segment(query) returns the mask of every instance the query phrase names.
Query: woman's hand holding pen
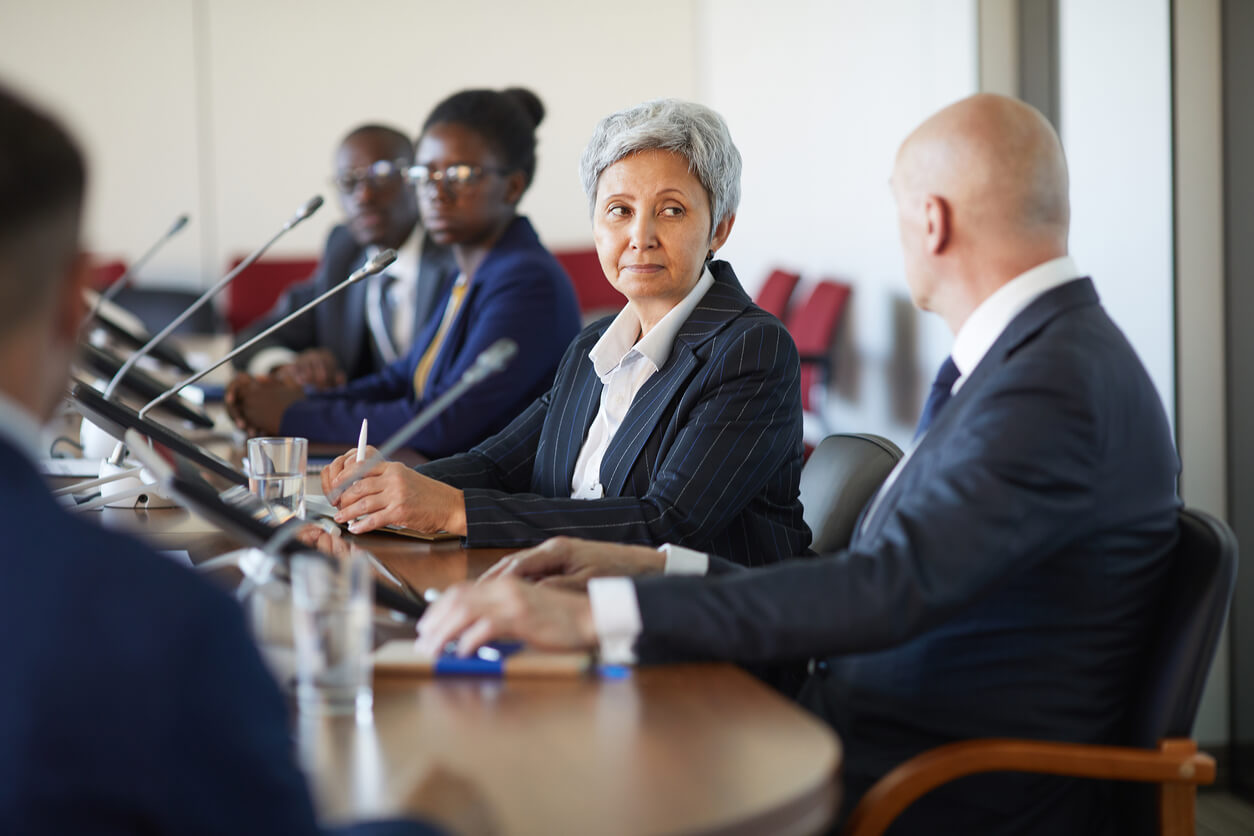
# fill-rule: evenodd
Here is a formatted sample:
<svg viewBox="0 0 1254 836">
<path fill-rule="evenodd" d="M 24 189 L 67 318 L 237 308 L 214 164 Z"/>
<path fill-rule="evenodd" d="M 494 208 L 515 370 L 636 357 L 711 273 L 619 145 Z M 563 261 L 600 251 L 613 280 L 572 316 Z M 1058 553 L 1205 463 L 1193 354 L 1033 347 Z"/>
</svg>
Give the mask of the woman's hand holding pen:
<svg viewBox="0 0 1254 836">
<path fill-rule="evenodd" d="M 443 531 L 464 536 L 466 532 L 465 505 L 462 491 L 422 475 L 399 462 L 383 462 L 375 467 L 344 491 L 335 504 L 338 510 L 334 520 L 347 524 L 351 533 L 360 534 L 389 525 L 396 525 L 427 533 Z M 358 450 L 354 449 L 337 458 L 321 472 L 323 492 L 328 495 L 337 487 L 355 476 Z M 374 448 L 366 446 L 364 450 L 367 459 L 376 454 Z"/>
</svg>

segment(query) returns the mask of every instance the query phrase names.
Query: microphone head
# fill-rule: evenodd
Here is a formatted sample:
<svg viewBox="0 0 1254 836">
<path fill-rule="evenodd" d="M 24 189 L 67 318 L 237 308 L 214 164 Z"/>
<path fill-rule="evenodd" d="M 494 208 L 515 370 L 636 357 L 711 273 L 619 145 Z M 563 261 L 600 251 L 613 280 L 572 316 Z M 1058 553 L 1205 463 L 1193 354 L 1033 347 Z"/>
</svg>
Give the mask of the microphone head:
<svg viewBox="0 0 1254 836">
<path fill-rule="evenodd" d="M 364 266 L 368 275 L 377 273 L 389 266 L 397 259 L 397 252 L 393 249 L 384 249 L 375 254 Z"/>
<path fill-rule="evenodd" d="M 397 257 L 395 249 L 384 249 L 376 254 L 347 278 L 346 283 L 353 284 L 381 271 L 393 263 Z"/>
<path fill-rule="evenodd" d="M 476 361 L 476 365 L 488 372 L 494 373 L 503 370 L 518 351 L 517 343 L 509 338 L 501 338 L 491 345 L 480 354 Z"/>
<path fill-rule="evenodd" d="M 285 229 L 289 229 L 314 214 L 323 204 L 324 200 L 321 195 L 315 195 L 303 204 L 294 216 L 285 224 Z"/>
<path fill-rule="evenodd" d="M 173 236 L 179 232 L 189 223 L 190 219 L 189 215 L 185 213 L 178 216 L 167 233 L 167 237 Z"/>
</svg>

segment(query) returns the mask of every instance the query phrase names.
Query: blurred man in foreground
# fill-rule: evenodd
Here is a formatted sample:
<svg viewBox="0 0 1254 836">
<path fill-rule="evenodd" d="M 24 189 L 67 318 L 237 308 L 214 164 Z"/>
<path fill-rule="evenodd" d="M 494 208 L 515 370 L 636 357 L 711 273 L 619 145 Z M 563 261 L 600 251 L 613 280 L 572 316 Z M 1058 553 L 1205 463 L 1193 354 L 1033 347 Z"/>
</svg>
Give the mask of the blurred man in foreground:
<svg viewBox="0 0 1254 836">
<path fill-rule="evenodd" d="M 238 607 L 230 597 L 129 537 L 105 531 L 63 511 L 52 498 L 32 463 L 40 455 L 40 426 L 62 399 L 84 309 L 82 297 L 91 269 L 80 244 L 80 216 L 86 177 L 82 156 L 69 136 L 54 122 L 0 87 L 0 475 L 0 523 L 6 536 L 0 567 L 0 667 L 7 683 L 0 691 L 0 832 L 30 834 L 158 833 L 162 834 L 317 833 L 309 792 L 293 758 L 286 706 L 247 633 Z M 429 826 L 400 820 L 362 825 L 369 834 L 429 834 Z M 461 809 L 431 808 L 449 802 L 449 793 L 432 799 L 422 787 L 412 801 L 438 817 Z"/>
</svg>

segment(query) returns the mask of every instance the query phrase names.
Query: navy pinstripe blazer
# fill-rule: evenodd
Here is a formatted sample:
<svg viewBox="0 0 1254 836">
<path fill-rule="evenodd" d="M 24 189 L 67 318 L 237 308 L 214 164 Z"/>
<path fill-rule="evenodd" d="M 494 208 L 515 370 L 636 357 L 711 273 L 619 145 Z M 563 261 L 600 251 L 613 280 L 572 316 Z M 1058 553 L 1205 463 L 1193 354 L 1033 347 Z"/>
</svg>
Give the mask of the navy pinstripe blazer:
<svg viewBox="0 0 1254 836">
<path fill-rule="evenodd" d="M 522 546 L 560 534 L 622 543 L 659 544 L 668 542 L 718 553 L 747 566 L 771 563 L 806 552 L 811 538 L 798 500 L 803 443 L 798 354 L 790 335 L 778 320 L 754 306 L 725 261 L 710 264 L 715 283 L 680 330 L 668 361 L 638 392 L 603 458 L 600 474 L 606 497 L 596 500 L 570 499 L 572 478 L 578 455 L 600 404 L 602 385 L 587 354 L 609 325 L 608 318 L 585 329 L 565 353 L 553 387 L 503 431 L 466 453 L 418 467 L 420 472 L 465 490 L 468 546 Z"/>
</svg>

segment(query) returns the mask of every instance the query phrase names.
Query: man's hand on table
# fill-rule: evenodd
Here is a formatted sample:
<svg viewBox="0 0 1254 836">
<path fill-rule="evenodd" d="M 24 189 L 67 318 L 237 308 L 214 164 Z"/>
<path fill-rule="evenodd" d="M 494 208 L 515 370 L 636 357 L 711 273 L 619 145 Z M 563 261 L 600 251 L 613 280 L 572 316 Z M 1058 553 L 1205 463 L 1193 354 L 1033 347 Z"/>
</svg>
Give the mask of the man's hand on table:
<svg viewBox="0 0 1254 836">
<path fill-rule="evenodd" d="M 341 494 L 334 504 L 337 509 L 335 521 L 348 524 L 350 533 L 362 534 L 391 524 L 427 533 L 446 532 L 464 536 L 466 532 L 465 503 L 462 491 L 425 476 L 399 462 L 385 462 L 378 465 Z M 350 450 L 325 467 L 321 474 L 323 493 L 329 497 L 333 490 L 356 475 L 356 450 Z M 366 447 L 366 458 L 372 457 L 376 451 L 373 447 Z"/>
<path fill-rule="evenodd" d="M 347 381 L 345 373 L 339 369 L 336 357 L 330 350 L 323 348 L 313 348 L 301 352 L 290 362 L 277 366 L 270 370 L 270 375 L 280 382 L 297 386 L 310 386 L 322 390 L 344 385 Z"/>
<path fill-rule="evenodd" d="M 302 386 L 282 382 L 266 377 L 254 377 L 246 373 L 239 373 L 228 385 L 224 395 L 224 401 L 229 415 L 237 426 L 253 435 L 278 435 L 283 414 L 292 404 L 305 399 L 305 392 Z"/>
<path fill-rule="evenodd" d="M 564 537 L 557 537 L 548 540 L 539 546 L 508 556 L 493 566 L 479 578 L 480 583 L 510 577 L 537 583 L 541 585 L 580 590 L 586 589 L 589 580 L 596 577 L 629 577 L 663 573 L 665 566 L 665 555 L 651 547 L 623 545 Z"/>
<path fill-rule="evenodd" d="M 420 653 L 438 657 L 450 641 L 457 641 L 457 655 L 469 656 L 488 641 L 499 639 L 523 641 L 534 649 L 559 651 L 592 650 L 598 643 L 590 603 L 586 594 L 536 586 L 511 578 L 502 578 L 476 584 L 464 583 L 448 588 L 419 620 L 417 648 Z"/>
</svg>

